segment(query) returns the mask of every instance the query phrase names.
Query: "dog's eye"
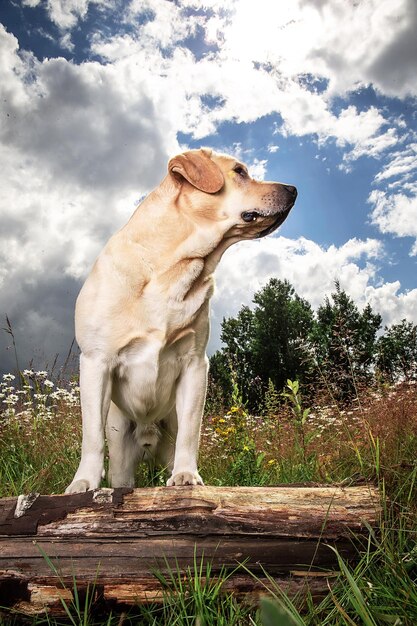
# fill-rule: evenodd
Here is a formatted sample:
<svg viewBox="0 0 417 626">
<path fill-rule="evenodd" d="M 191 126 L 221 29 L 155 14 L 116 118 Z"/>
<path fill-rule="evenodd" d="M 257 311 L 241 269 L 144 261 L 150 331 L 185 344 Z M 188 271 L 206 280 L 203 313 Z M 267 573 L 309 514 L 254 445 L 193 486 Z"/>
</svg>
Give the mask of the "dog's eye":
<svg viewBox="0 0 417 626">
<path fill-rule="evenodd" d="M 243 177 L 247 177 L 248 174 L 246 170 L 242 166 L 238 165 L 236 165 L 233 169 L 234 172 Z"/>
<path fill-rule="evenodd" d="M 241 218 L 242 216 L 243 221 L 248 222 L 256 221 L 257 218 L 259 214 L 255 211 L 250 211 L 252 212 L 247 211 L 249 212 L 243 212 Z"/>
</svg>

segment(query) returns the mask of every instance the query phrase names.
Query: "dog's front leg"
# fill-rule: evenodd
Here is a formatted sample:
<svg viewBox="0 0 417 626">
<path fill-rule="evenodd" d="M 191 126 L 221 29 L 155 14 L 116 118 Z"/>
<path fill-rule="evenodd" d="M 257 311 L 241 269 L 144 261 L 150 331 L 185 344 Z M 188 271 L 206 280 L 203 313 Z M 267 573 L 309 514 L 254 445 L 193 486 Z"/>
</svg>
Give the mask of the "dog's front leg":
<svg viewBox="0 0 417 626">
<path fill-rule="evenodd" d="M 103 473 L 104 465 L 104 428 L 110 404 L 111 390 L 111 382 L 110 369 L 105 359 L 101 356 L 87 356 L 81 353 L 80 362 L 80 387 L 82 418 L 82 450 L 80 464 L 72 482 L 66 489 L 66 493 L 73 493 L 82 492 L 99 487 Z"/>
<path fill-rule="evenodd" d="M 197 461 L 201 424 L 206 393 L 207 383 L 208 359 L 204 357 L 193 357 L 184 370 L 177 384 L 176 397 L 176 406 L 178 426 L 175 449 L 174 465 L 171 478 L 167 482 L 167 486 L 204 484 L 197 470 Z"/>
</svg>

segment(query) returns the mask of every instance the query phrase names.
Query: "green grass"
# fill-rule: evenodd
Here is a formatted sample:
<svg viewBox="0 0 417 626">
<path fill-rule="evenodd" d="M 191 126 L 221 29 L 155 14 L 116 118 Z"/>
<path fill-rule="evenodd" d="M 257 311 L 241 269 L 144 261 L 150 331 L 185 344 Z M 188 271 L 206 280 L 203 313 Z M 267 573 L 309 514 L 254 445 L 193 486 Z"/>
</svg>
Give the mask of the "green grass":
<svg viewBox="0 0 417 626">
<path fill-rule="evenodd" d="M 74 580 L 74 602 L 64 608 L 66 617 L 56 621 L 51 618 L 34 618 L 33 624 L 71 624 L 75 626 L 101 624 L 270 626 L 409 625 L 417 625 L 417 508 L 416 504 L 417 462 L 417 385 L 404 385 L 365 391 L 348 407 L 340 407 L 326 399 L 318 399 L 309 406 L 304 406 L 298 387 L 288 388 L 288 394 L 298 394 L 262 417 L 249 415 L 236 393 L 233 406 L 222 414 L 205 416 L 200 457 L 201 472 L 208 485 L 274 485 L 287 482 L 343 482 L 347 485 L 364 479 L 374 481 L 380 487 L 383 509 L 378 533 L 371 530 L 361 549 L 356 566 L 348 565 L 339 557 L 339 575 L 327 596 L 317 604 L 310 597 L 290 599 L 277 589 L 257 608 L 238 603 L 233 596 L 220 592 L 226 576 L 212 578 L 209 562 L 196 562 L 187 572 L 175 570 L 166 575 L 155 573 L 165 585 L 166 597 L 162 606 L 142 606 L 125 615 L 97 615 L 92 610 L 93 587 L 81 599 Z M 31 492 L 60 493 L 70 481 L 77 466 L 81 436 L 78 391 L 75 383 L 52 385 L 45 374 L 26 373 L 21 381 L 7 377 L 0 383 L 0 497 Z M 141 467 L 138 471 L 139 485 L 162 484 L 164 476 Z M 16 617 L 2 616 L 0 625 L 20 622 Z"/>
</svg>

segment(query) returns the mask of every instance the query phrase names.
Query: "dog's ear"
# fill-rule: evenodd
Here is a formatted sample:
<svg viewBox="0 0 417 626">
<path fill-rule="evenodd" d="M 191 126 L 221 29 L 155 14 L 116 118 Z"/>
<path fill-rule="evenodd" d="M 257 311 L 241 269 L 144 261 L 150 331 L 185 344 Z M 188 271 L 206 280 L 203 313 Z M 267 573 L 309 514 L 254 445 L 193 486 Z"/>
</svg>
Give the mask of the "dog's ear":
<svg viewBox="0 0 417 626">
<path fill-rule="evenodd" d="M 196 188 L 206 193 L 215 193 L 221 190 L 224 185 L 224 179 L 223 174 L 220 169 L 205 150 L 191 150 L 174 157 L 169 161 L 168 170 L 171 174 L 180 175 Z"/>
</svg>

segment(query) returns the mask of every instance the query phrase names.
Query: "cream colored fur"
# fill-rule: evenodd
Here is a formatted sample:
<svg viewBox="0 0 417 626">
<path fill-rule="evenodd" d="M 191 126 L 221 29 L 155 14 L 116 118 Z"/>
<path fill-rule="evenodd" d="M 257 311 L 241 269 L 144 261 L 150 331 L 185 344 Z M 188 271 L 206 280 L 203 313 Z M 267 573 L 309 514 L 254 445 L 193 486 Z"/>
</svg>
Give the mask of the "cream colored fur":
<svg viewBox="0 0 417 626">
<path fill-rule="evenodd" d="M 71 493 L 97 488 L 103 475 L 106 432 L 110 461 L 109 476 L 112 487 L 133 486 L 136 465 L 142 459 L 168 468 L 171 473 L 167 485 L 203 484 L 197 466 L 200 429 L 205 399 L 208 363 L 205 351 L 209 333 L 209 301 L 213 291 L 213 273 L 224 251 L 236 241 L 262 236 L 282 223 L 294 203 L 296 195 L 295 188 L 277 183 L 257 182 L 250 178 L 245 167 L 232 158 L 205 149 L 183 153 L 171 160 L 167 177 L 142 203 L 125 226 L 111 238 L 98 258 L 79 295 L 76 307 L 76 335 L 81 350 L 80 379 L 83 432 L 81 463 L 66 492 Z"/>
</svg>

